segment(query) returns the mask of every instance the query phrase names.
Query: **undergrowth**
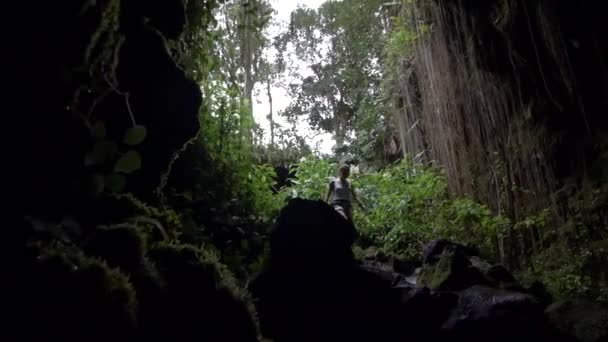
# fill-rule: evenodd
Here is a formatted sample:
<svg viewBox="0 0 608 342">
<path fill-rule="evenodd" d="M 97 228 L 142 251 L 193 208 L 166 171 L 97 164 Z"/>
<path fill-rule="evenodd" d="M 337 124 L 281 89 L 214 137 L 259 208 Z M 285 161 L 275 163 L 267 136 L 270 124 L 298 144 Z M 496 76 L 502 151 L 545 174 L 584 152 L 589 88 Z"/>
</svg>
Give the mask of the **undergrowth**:
<svg viewBox="0 0 608 342">
<path fill-rule="evenodd" d="M 400 161 L 381 170 L 363 173 L 354 173 L 351 178 L 358 195 L 369 210 L 355 210 L 355 223 L 360 235 L 356 254 L 365 255 L 367 249 L 376 254 L 392 255 L 407 259 L 419 258 L 423 245 L 434 239 L 444 238 L 477 248 L 482 256 L 497 263 L 501 262 L 501 242 L 512 229 L 535 227 L 543 232 L 545 244 L 532 251 L 527 251 L 529 263 L 515 270 L 523 283 L 531 283 L 537 280 L 542 281 L 553 296 L 559 298 L 582 296 L 600 300 L 607 300 L 605 264 L 608 254 L 608 248 L 602 210 L 607 202 L 605 189 L 597 188 L 573 197 L 569 208 L 571 221 L 556 229 L 548 229 L 552 223 L 548 215 L 548 209 L 514 223 L 507 217 L 495 214 L 486 206 L 466 197 L 457 197 L 449 192 L 445 176 L 440 169 Z M 301 159 L 292 186 L 283 189 L 275 196 L 275 201 L 282 203 L 289 198 L 324 199 L 330 179 L 335 175 L 338 165 L 328 160 L 312 158 Z M 553 236 L 561 231 L 561 238 Z"/>
</svg>

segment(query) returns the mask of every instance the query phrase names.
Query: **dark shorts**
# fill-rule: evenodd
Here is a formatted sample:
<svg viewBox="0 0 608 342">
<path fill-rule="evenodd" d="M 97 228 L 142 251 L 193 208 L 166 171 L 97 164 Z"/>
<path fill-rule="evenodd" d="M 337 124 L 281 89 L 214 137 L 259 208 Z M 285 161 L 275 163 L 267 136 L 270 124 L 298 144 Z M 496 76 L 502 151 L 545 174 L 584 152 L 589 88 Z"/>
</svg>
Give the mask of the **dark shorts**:
<svg viewBox="0 0 608 342">
<path fill-rule="evenodd" d="M 351 220 L 353 219 L 353 212 L 352 205 L 350 201 L 340 200 L 336 200 L 338 201 L 332 201 L 332 207 L 348 219 Z"/>
</svg>

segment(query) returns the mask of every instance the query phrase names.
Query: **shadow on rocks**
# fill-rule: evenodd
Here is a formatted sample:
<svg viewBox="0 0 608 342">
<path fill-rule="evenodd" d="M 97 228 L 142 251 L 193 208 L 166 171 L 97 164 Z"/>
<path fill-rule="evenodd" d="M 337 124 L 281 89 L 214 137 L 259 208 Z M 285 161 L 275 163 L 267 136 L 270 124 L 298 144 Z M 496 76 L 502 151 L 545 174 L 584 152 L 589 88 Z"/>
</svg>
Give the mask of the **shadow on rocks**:
<svg viewBox="0 0 608 342">
<path fill-rule="evenodd" d="M 276 223 L 270 242 L 271 251 L 269 266 L 251 285 L 251 291 L 255 299 L 263 335 L 278 341 L 392 341 L 390 332 L 398 299 L 388 283 L 380 277 L 359 267 L 356 263 L 350 248 L 355 238 L 355 228 L 324 202 L 294 199 L 283 209 Z"/>
</svg>

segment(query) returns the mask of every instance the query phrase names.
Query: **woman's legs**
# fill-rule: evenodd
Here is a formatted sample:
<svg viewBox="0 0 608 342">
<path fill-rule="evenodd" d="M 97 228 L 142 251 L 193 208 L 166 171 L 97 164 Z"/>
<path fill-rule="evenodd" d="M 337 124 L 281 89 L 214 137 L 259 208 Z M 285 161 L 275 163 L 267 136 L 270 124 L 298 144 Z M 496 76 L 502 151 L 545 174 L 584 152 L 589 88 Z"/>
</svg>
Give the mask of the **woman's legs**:
<svg viewBox="0 0 608 342">
<path fill-rule="evenodd" d="M 339 213 L 346 219 L 352 221 L 353 217 L 353 212 L 351 203 L 347 201 L 334 201 L 332 204 L 333 208 Z"/>
<path fill-rule="evenodd" d="M 353 219 L 353 208 L 351 204 L 349 203 L 345 205 L 344 204 L 344 209 L 348 220 L 352 221 Z"/>
</svg>

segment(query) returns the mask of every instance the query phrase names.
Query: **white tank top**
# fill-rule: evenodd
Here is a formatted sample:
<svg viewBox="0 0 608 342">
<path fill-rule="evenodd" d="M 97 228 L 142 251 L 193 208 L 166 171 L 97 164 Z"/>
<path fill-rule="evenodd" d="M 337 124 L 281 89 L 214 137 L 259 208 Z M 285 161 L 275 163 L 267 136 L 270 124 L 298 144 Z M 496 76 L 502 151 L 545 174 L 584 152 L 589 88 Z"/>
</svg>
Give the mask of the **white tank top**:
<svg viewBox="0 0 608 342">
<path fill-rule="evenodd" d="M 350 183 L 348 180 L 342 181 L 338 178 L 336 178 L 332 181 L 333 183 L 333 188 L 334 186 L 333 195 L 333 200 L 336 201 L 340 200 L 351 201 L 351 196 Z"/>
</svg>

